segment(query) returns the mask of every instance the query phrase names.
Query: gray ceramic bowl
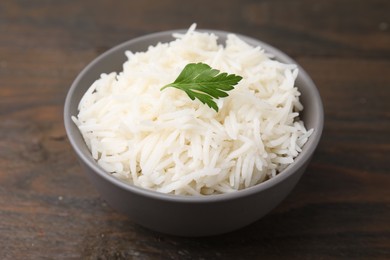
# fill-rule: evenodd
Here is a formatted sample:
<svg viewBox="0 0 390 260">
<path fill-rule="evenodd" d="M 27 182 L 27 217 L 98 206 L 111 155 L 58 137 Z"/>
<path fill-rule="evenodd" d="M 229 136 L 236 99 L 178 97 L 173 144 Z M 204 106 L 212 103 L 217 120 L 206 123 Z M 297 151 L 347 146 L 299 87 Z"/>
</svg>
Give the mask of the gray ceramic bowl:
<svg viewBox="0 0 390 260">
<path fill-rule="evenodd" d="M 64 115 L 65 126 L 69 140 L 90 180 L 100 194 L 112 207 L 125 214 L 136 223 L 153 230 L 169 234 L 183 236 L 206 236 L 220 234 L 232 231 L 253 223 L 269 212 L 275 207 L 289 194 L 304 172 L 319 142 L 323 126 L 323 109 L 321 100 L 316 87 L 305 71 L 301 67 L 297 81 L 297 85 L 301 93 L 301 101 L 305 108 L 301 116 L 307 128 L 315 128 L 314 132 L 304 147 L 302 152 L 291 165 L 278 175 L 270 180 L 250 188 L 233 193 L 198 197 L 164 194 L 127 184 L 107 174 L 93 159 L 78 129 L 71 120 L 71 115 L 78 115 L 77 107 L 81 98 L 89 86 L 104 72 L 121 71 L 126 58 L 124 54 L 125 50 L 140 51 L 145 51 L 149 45 L 154 45 L 158 42 L 165 42 L 173 40 L 172 33 L 185 31 L 180 30 L 156 33 L 137 38 L 116 46 L 98 57 L 83 70 L 74 81 L 70 89 L 65 102 Z M 287 63 L 297 63 L 280 51 L 265 43 L 255 39 L 239 35 L 244 40 L 252 45 L 260 45 L 268 52 L 274 54 L 277 60 Z M 207 30 L 216 34 L 224 42 L 228 32 Z"/>
</svg>

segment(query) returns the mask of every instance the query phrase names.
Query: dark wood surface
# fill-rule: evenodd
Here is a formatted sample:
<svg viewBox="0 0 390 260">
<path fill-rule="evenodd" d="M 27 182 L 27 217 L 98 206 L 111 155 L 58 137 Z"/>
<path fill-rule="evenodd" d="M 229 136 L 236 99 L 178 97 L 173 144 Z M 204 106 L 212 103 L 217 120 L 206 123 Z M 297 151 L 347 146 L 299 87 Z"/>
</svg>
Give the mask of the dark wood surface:
<svg viewBox="0 0 390 260">
<path fill-rule="evenodd" d="M 246 0 L 224 1 L 94 1 L 59 0 L 55 1 L 1 0 L 0 5 L 0 259 L 289 259 L 390 259 L 390 0 L 337 0 L 254 1 Z M 187 28 L 193 22 L 197 22 L 199 27 L 232 31 L 258 38 L 279 48 L 295 59 L 306 69 L 318 86 L 324 102 L 326 121 L 322 140 L 304 177 L 286 200 L 266 217 L 241 230 L 221 236 L 205 238 L 179 238 L 156 233 L 138 226 L 106 205 L 88 181 L 78 163 L 65 134 L 62 113 L 65 96 L 73 80 L 85 65 L 104 51 L 126 40 L 149 33 L 170 29 Z"/>
</svg>

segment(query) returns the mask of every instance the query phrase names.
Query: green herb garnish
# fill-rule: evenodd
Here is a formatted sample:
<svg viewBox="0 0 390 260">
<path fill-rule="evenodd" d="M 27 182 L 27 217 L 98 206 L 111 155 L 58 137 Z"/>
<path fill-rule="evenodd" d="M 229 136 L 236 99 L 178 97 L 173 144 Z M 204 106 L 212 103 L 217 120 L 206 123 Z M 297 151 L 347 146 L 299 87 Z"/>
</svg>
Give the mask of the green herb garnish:
<svg viewBox="0 0 390 260">
<path fill-rule="evenodd" d="M 216 69 L 212 69 L 209 65 L 202 63 L 191 63 L 186 65 L 174 82 L 166 85 L 159 90 L 162 90 L 168 87 L 173 87 L 185 91 L 192 101 L 196 98 L 204 104 L 207 104 L 211 108 L 218 112 L 218 107 L 213 98 L 217 99 L 219 98 L 228 96 L 227 91 L 234 89 L 234 87 L 243 77 L 234 74 L 220 73 L 220 71 Z"/>
</svg>

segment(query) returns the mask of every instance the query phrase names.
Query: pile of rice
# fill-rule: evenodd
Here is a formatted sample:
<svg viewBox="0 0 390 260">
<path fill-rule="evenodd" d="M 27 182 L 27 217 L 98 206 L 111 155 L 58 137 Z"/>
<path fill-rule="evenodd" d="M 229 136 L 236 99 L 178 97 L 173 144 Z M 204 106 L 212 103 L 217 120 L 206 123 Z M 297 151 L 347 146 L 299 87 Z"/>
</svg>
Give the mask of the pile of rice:
<svg viewBox="0 0 390 260">
<path fill-rule="evenodd" d="M 125 53 L 128 59 L 123 66 L 123 71 L 119 73 L 102 74 L 90 87 L 80 102 L 78 116 L 72 118 L 80 130 L 93 157 L 103 169 L 120 179 L 141 187 L 165 193 L 188 195 L 203 195 L 232 192 L 255 185 L 275 176 L 289 165 L 299 153 L 313 130 L 307 131 L 298 116 L 303 108 L 299 100 L 300 94 L 294 83 L 298 73 L 297 65 L 284 64 L 274 60 L 258 46 L 252 47 L 233 34 L 229 35 L 224 45 L 217 44 L 217 35 L 195 31 L 195 24 L 184 34 L 174 34 L 175 41 L 150 46 L 146 52 L 133 53 L 129 50 Z M 219 113 L 197 100 L 191 100 L 184 91 L 175 88 L 159 89 L 164 85 L 173 82 L 186 65 L 195 62 L 203 62 L 220 71 L 239 75 L 244 78 L 236 85 L 234 90 L 228 92 L 228 97 L 216 100 L 219 108 Z"/>
</svg>

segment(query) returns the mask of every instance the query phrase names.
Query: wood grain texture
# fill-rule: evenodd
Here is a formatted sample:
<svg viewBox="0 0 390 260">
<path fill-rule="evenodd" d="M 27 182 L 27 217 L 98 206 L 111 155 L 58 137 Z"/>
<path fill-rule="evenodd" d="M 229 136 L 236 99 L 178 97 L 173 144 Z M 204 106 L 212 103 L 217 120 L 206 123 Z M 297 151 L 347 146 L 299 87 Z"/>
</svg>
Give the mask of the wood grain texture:
<svg viewBox="0 0 390 260">
<path fill-rule="evenodd" d="M 84 1 L 68 0 L 50 1 L 6 0 L 0 2 L 0 259 L 333 259 L 390 259 L 390 17 L 390 2 L 386 0 L 333 0 L 257 1 L 243 0 L 221 1 L 150 1 Z M 105 50 L 134 37 L 157 31 L 188 27 L 193 22 L 197 22 L 199 27 L 232 31 L 258 38 L 281 49 L 299 62 L 312 77 L 320 90 L 325 108 L 325 125 L 323 138 L 305 175 L 289 197 L 270 214 L 248 227 L 232 233 L 216 237 L 190 239 L 167 236 L 150 231 L 136 225 L 102 201 L 83 173 L 67 140 L 63 125 L 62 110 L 65 97 L 71 83 L 84 66 Z"/>
</svg>

